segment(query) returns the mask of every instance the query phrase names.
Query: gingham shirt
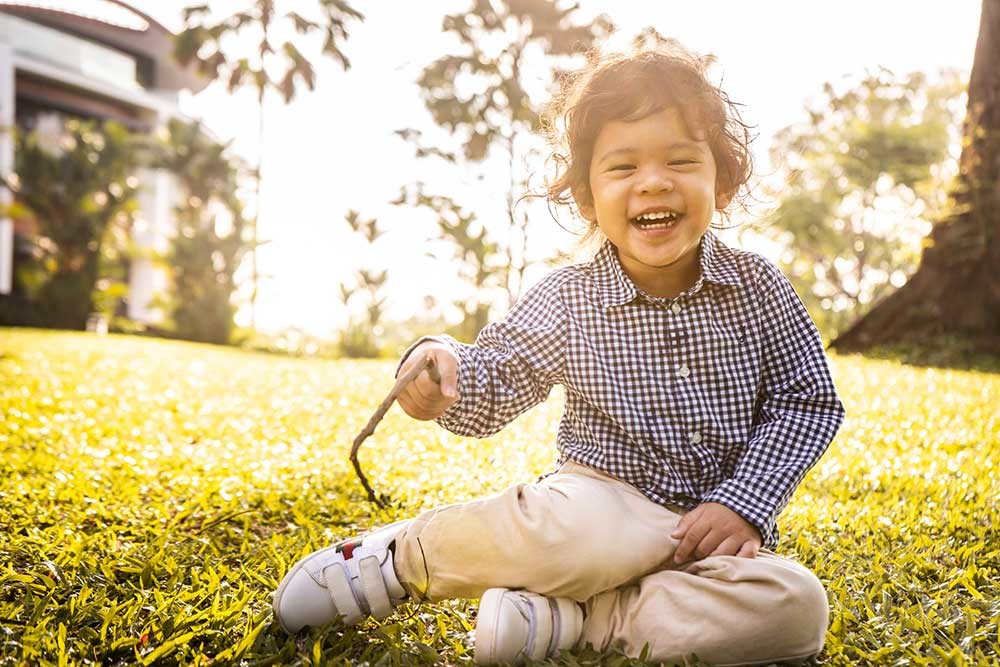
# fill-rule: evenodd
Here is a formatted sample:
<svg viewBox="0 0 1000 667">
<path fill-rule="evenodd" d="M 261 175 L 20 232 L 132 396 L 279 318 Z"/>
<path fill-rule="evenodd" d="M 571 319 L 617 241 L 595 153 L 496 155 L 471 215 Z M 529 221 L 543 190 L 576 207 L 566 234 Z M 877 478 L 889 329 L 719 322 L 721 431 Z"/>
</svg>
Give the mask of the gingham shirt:
<svg viewBox="0 0 1000 667">
<path fill-rule="evenodd" d="M 703 502 L 723 503 L 761 530 L 765 546 L 773 547 L 779 539 L 775 519 L 805 474 L 826 449 L 843 420 L 844 410 L 836 393 L 817 330 L 789 282 L 774 265 L 756 254 L 730 249 L 709 232 L 700 246 L 701 275 L 694 286 L 675 298 L 654 298 L 636 287 L 622 269 L 614 246 L 607 242 L 591 262 L 555 270 L 525 295 L 504 320 L 486 326 L 471 346 L 443 336 L 459 358 L 458 400 L 437 422 L 457 434 L 486 438 L 544 399 L 556 383 L 566 388 L 565 410 L 558 429 L 559 461 L 574 460 L 627 481 L 656 503 L 692 508 Z"/>
</svg>

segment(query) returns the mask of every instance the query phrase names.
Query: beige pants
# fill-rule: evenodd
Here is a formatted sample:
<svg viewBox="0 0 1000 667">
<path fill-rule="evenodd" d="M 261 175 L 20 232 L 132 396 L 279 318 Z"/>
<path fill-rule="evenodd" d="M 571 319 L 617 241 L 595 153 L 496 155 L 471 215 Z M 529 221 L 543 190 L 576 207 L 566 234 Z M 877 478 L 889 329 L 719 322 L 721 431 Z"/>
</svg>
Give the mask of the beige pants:
<svg viewBox="0 0 1000 667">
<path fill-rule="evenodd" d="M 428 599 L 477 598 L 489 587 L 519 588 L 550 596 L 565 596 L 586 604 L 586 616 L 581 643 L 602 650 L 614 648 L 637 657 L 648 644 L 651 659 L 681 661 L 694 655 L 713 664 L 751 664 L 804 659 L 821 651 L 828 620 L 828 602 L 820 581 L 803 566 L 765 551 L 754 559 L 716 556 L 675 567 L 671 560 L 677 542 L 669 536 L 682 515 L 647 500 L 636 488 L 583 465 L 569 463 L 539 483 L 515 486 L 500 495 L 423 512 L 397 539 L 395 566 L 401 581 L 415 597 Z"/>
</svg>

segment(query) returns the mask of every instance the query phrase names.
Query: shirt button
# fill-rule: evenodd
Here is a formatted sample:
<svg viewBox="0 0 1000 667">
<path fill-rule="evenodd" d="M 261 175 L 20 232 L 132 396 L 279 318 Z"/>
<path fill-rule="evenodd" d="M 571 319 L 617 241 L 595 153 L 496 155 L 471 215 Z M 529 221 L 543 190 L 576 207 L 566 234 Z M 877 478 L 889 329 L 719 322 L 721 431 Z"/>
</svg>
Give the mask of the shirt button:
<svg viewBox="0 0 1000 667">
<path fill-rule="evenodd" d="M 690 442 L 694 444 L 698 444 L 702 442 L 703 438 L 702 434 L 699 432 L 692 432 L 690 435 Z"/>
<path fill-rule="evenodd" d="M 676 302 L 674 302 L 671 307 L 671 311 L 675 314 L 677 314 L 681 312 L 682 308 L 680 304 Z"/>
<path fill-rule="evenodd" d="M 690 369 L 685 365 L 683 365 L 679 368 L 678 373 L 681 378 L 685 378 L 689 377 L 690 373 Z"/>
</svg>

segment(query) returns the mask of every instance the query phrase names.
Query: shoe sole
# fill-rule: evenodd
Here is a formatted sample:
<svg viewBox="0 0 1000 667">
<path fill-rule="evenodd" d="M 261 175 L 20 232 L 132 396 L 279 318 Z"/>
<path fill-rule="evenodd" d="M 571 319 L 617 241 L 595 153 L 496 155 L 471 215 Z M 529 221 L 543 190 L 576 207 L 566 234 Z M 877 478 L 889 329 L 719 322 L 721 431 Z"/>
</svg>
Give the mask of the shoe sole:
<svg viewBox="0 0 1000 667">
<path fill-rule="evenodd" d="M 499 618 L 502 599 L 509 589 L 501 588 L 494 588 L 486 591 L 481 599 L 477 615 L 477 622 L 474 635 L 474 662 L 478 665 L 489 665 L 495 663 L 496 641 L 495 629 L 499 626 Z"/>
</svg>

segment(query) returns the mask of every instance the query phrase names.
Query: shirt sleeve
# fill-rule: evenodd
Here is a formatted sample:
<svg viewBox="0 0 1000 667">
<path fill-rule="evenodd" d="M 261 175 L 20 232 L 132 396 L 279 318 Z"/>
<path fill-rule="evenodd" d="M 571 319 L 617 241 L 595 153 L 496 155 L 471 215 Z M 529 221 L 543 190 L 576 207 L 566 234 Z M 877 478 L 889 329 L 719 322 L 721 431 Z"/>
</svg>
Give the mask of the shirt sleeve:
<svg viewBox="0 0 1000 667">
<path fill-rule="evenodd" d="M 778 540 L 776 519 L 807 472 L 825 452 L 844 419 L 845 412 L 832 380 L 820 337 L 804 306 L 789 282 L 775 265 L 765 261 L 758 287 L 762 295 L 761 309 L 763 358 L 761 383 L 754 418 L 746 448 L 737 465 L 733 475 L 701 500 L 722 504 L 735 511 L 759 529 L 766 547 L 773 548 Z"/>
<path fill-rule="evenodd" d="M 486 437 L 496 433 L 520 414 L 547 398 L 552 386 L 562 380 L 566 338 L 566 311 L 558 294 L 558 273 L 554 273 L 530 290 L 503 320 L 488 325 L 482 329 L 473 345 L 461 343 L 449 336 L 428 337 L 420 341 L 431 339 L 448 344 L 459 360 L 458 377 L 458 400 L 436 421 L 448 430 L 463 436 Z M 403 355 L 405 359 L 416 344 Z"/>
</svg>

